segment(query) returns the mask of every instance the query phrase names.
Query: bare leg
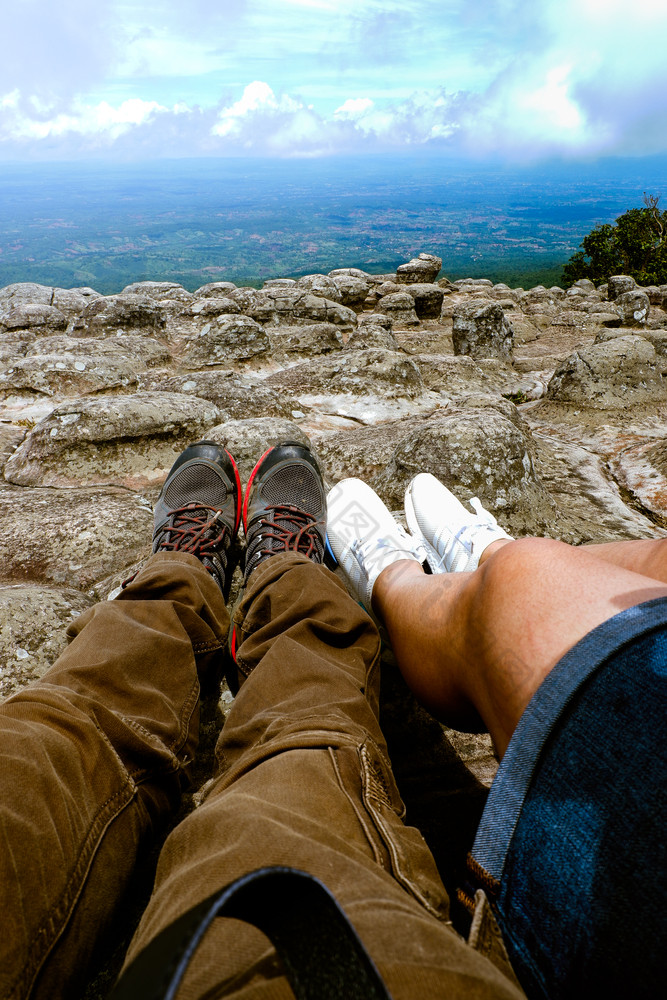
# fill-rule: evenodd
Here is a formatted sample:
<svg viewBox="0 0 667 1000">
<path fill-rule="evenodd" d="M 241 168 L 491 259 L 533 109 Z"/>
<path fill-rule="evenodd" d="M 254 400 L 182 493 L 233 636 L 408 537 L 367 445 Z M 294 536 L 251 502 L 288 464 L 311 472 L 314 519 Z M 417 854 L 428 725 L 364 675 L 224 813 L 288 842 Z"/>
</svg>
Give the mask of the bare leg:
<svg viewBox="0 0 667 1000">
<path fill-rule="evenodd" d="M 386 568 L 376 580 L 372 604 L 387 628 L 401 670 L 412 691 L 435 716 L 452 725 L 470 729 L 487 728 L 502 756 L 517 723 L 534 692 L 559 659 L 588 632 L 620 611 L 654 598 L 667 596 L 667 584 L 597 555 L 600 549 L 619 559 L 626 545 L 644 545 L 648 562 L 658 571 L 659 554 L 648 547 L 665 548 L 659 543 L 612 543 L 608 546 L 576 548 L 548 539 L 528 538 L 510 542 L 496 542 L 487 550 L 476 572 L 427 576 L 415 562 L 399 561 Z"/>
<path fill-rule="evenodd" d="M 667 537 L 653 540 L 634 540 L 620 541 L 586 546 L 585 550 L 602 559 L 613 564 L 662 582 L 667 584 Z"/>
</svg>

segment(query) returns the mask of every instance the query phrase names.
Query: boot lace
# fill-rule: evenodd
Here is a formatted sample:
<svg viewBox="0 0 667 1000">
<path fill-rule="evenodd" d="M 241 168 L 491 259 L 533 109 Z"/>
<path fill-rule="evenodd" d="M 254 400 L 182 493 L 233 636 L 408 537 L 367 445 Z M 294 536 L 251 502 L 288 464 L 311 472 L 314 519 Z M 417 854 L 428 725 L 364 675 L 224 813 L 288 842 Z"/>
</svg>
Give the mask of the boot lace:
<svg viewBox="0 0 667 1000">
<path fill-rule="evenodd" d="M 224 541 L 230 530 L 229 526 L 220 510 L 200 503 L 193 503 L 173 510 L 157 536 L 159 550 L 189 552 L 200 558 L 217 554 L 225 562 Z"/>
<path fill-rule="evenodd" d="M 292 505 L 274 505 L 262 517 L 260 539 L 260 546 L 253 553 L 254 559 L 280 551 L 295 551 L 309 557 L 315 554 L 322 555 L 323 545 L 320 531 L 324 526 L 322 521 L 318 521 L 316 517 Z"/>
</svg>

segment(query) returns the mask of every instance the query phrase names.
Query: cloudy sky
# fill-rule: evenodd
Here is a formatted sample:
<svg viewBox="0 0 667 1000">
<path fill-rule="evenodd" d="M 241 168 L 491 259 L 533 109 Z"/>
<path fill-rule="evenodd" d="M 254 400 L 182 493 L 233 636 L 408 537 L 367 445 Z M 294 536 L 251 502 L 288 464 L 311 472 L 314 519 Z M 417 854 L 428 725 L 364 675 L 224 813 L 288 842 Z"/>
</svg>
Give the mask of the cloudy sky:
<svg viewBox="0 0 667 1000">
<path fill-rule="evenodd" d="M 3 11 L 3 57 L 0 63 L 0 160 L 209 156 L 309 156 L 422 149 L 523 162 L 555 156 L 570 158 L 667 153 L 667 3 L 663 0 L 215 0 L 13 0 Z"/>
</svg>

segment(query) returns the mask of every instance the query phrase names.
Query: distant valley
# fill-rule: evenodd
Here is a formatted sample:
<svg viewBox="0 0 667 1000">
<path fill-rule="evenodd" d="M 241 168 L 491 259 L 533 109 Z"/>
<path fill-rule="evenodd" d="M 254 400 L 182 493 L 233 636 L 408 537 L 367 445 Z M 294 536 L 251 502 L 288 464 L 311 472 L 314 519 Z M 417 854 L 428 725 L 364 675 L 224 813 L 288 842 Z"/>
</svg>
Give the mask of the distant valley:
<svg viewBox="0 0 667 1000">
<path fill-rule="evenodd" d="M 178 281 L 190 290 L 215 279 L 258 285 L 268 278 L 327 271 L 344 265 L 378 273 L 389 271 L 421 249 L 440 255 L 448 277 L 483 276 L 515 286 L 559 283 L 561 267 L 596 223 L 611 221 L 628 208 L 640 205 L 643 190 L 667 196 L 667 161 L 659 158 L 609 161 L 594 165 L 555 165 L 522 169 L 441 160 L 426 156 L 294 161 L 184 160 L 127 165 L 101 163 L 0 165 L 0 286 L 23 280 L 67 287 L 89 285 L 108 295 L 142 279 Z"/>
</svg>

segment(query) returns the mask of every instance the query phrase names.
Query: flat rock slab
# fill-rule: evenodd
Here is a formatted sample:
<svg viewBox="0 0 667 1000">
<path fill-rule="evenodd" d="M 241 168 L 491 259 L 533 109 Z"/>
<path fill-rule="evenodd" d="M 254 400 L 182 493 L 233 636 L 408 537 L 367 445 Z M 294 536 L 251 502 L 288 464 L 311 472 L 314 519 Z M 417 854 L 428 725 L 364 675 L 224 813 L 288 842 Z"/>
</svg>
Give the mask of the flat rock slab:
<svg viewBox="0 0 667 1000">
<path fill-rule="evenodd" d="M 369 425 L 430 411 L 440 404 L 438 394 L 426 392 L 418 367 L 402 352 L 374 349 L 362 350 L 348 350 L 324 357 L 314 358 L 306 364 L 302 363 L 272 374 L 265 379 L 265 384 L 279 391 L 288 393 L 299 400 L 299 404 L 308 410 L 308 431 L 329 429 L 326 418 L 343 419 Z"/>
<path fill-rule="evenodd" d="M 299 325 L 320 322 L 332 323 L 343 328 L 354 328 L 357 322 L 356 313 L 350 308 L 328 298 L 311 293 L 307 288 L 293 287 L 269 287 L 245 296 L 245 301 L 240 301 L 238 293 L 232 291 L 229 296 L 239 303 L 246 314 L 262 324 L 283 325 Z"/>
<path fill-rule="evenodd" d="M 209 400 L 217 406 L 223 419 L 242 419 L 265 416 L 290 418 L 294 417 L 299 405 L 295 399 L 264 384 L 262 380 L 230 370 L 217 369 L 210 371 L 194 372 L 174 377 L 165 372 L 152 372 L 139 378 L 139 388 L 145 391 L 172 392 L 196 396 Z"/>
<path fill-rule="evenodd" d="M 137 382 L 136 367 L 131 361 L 108 357 L 99 360 L 82 352 L 78 354 L 42 354 L 20 359 L 0 373 L 0 399 L 15 395 L 76 396 L 102 392 L 114 389 L 126 389 Z"/>
<path fill-rule="evenodd" d="M 27 433 L 27 428 L 15 425 L 9 422 L 2 421 L 0 424 L 0 468 L 4 468 L 6 461 L 21 443 L 24 439 Z"/>
<path fill-rule="evenodd" d="M 0 311 L 0 328 L 9 331 L 42 328 L 52 331 L 66 329 L 68 321 L 67 317 L 62 311 L 51 305 L 33 304 L 12 304 Z"/>
<path fill-rule="evenodd" d="M 207 321 L 212 317 L 216 317 L 222 315 L 233 315 L 240 314 L 241 310 L 240 306 L 232 299 L 226 296 L 221 295 L 218 297 L 207 297 L 194 299 L 190 307 L 190 315 L 195 318 L 200 318 Z"/>
<path fill-rule="evenodd" d="M 459 356 L 432 354 L 414 354 L 410 356 L 418 368 L 426 387 L 440 393 L 453 400 L 480 393 L 512 396 L 522 394 L 527 398 L 538 398 L 543 395 L 544 389 L 542 381 L 535 377 L 527 377 L 499 359 L 476 359 L 466 356 Z"/>
<path fill-rule="evenodd" d="M 635 499 L 638 504 L 661 525 L 667 529 L 667 442 L 663 439 L 638 444 L 623 450 L 619 457 L 613 462 L 613 470 L 616 479 Z"/>
<path fill-rule="evenodd" d="M 34 343 L 38 339 L 34 331 L 25 330 L 27 331 L 0 332 L 0 364 L 14 363 L 17 359 L 26 355 Z"/>
<path fill-rule="evenodd" d="M 94 598 L 73 589 L 58 589 L 40 586 L 0 586 L 0 698 L 6 698 L 30 682 L 43 676 L 67 645 L 65 630 L 73 620 L 95 603 Z"/>
<path fill-rule="evenodd" d="M 611 341 L 622 337 L 635 336 L 639 335 L 653 345 L 657 355 L 667 356 L 667 330 L 655 330 L 643 329 L 640 331 L 633 329 L 622 327 L 615 329 L 603 329 L 596 334 L 594 343 L 597 344 Z"/>
<path fill-rule="evenodd" d="M 60 335 L 39 338 L 32 341 L 25 352 L 27 356 L 38 356 L 48 354 L 82 354 L 97 360 L 110 358 L 119 361 L 128 361 L 138 370 L 168 364 L 173 358 L 167 346 L 155 337 L 148 335 L 144 336 L 131 334 L 108 338 L 89 338 L 83 339 Z"/>
<path fill-rule="evenodd" d="M 418 368 L 413 361 L 401 353 L 376 349 L 354 351 L 350 350 L 330 357 L 316 358 L 306 364 L 300 364 L 268 376 L 265 381 L 267 385 L 290 392 L 294 396 L 325 390 L 329 395 L 337 392 L 358 395 L 381 393 L 385 399 L 401 397 L 411 399 L 418 397 L 424 391 L 424 384 Z"/>
<path fill-rule="evenodd" d="M 5 466 L 5 478 L 12 483 L 24 486 L 43 486 L 118 485 L 133 489 L 144 489 L 164 480 L 172 464 L 186 445 L 205 436 L 205 432 L 219 421 L 220 413 L 212 402 L 183 394 L 155 392 L 96 399 L 81 399 L 59 406 L 33 429 Z"/>
<path fill-rule="evenodd" d="M 194 295 L 186 290 L 180 283 L 165 281 L 161 282 L 148 280 L 131 283 L 122 290 L 122 295 L 135 294 L 146 295 L 159 301 L 191 303 L 194 299 Z"/>
<path fill-rule="evenodd" d="M 100 293 L 88 287 L 72 289 L 63 289 L 29 282 L 12 284 L 0 290 L 0 311 L 7 308 L 25 305 L 37 305 L 53 307 L 68 316 L 81 313 L 92 300 L 104 297 Z"/>
<path fill-rule="evenodd" d="M 270 341 L 272 358 L 279 360 L 283 358 L 297 358 L 321 355 L 341 350 L 343 346 L 343 339 L 340 329 L 335 324 L 327 323 L 320 323 L 297 326 L 290 326 L 268 327 L 267 331 Z"/>
<path fill-rule="evenodd" d="M 654 345 L 641 336 L 624 336 L 582 348 L 571 355 L 557 368 L 548 386 L 547 395 L 550 400 L 598 409 L 633 409 L 638 405 L 667 401 L 667 365 L 662 355 L 658 356 Z"/>
<path fill-rule="evenodd" d="M 628 506 L 622 495 L 617 482 L 609 478 L 606 461 L 574 441 L 565 441 L 551 435 L 543 434 L 534 429 L 533 434 L 537 448 L 535 465 L 542 483 L 553 498 L 560 513 L 557 523 L 557 538 L 575 544 L 612 541 L 620 537 L 648 538 L 656 535 L 656 526 L 641 511 Z M 617 469 L 616 480 L 623 482 L 624 473 Z M 629 482 L 623 484 L 630 491 Z M 666 484 L 662 479 L 663 491 Z"/>
<path fill-rule="evenodd" d="M 70 321 L 67 331 L 70 336 L 115 336 L 120 332 L 124 333 L 137 331 L 159 333 L 165 330 L 167 315 L 166 309 L 149 295 L 129 293 L 95 299 L 87 305 L 81 314 Z"/>
<path fill-rule="evenodd" d="M 426 326 L 422 325 L 417 329 L 396 329 L 395 338 L 401 350 L 410 355 L 428 354 L 435 355 L 453 355 L 452 326 L 446 319 L 444 322 L 433 323 Z"/>
<path fill-rule="evenodd" d="M 150 553 L 153 524 L 152 507 L 144 497 L 123 490 L 71 489 L 65 490 L 16 488 L 0 485 L 0 514 L 4 528 L 0 542 L 0 582 L 51 584 L 87 590 L 100 580 L 129 566 Z"/>
</svg>

